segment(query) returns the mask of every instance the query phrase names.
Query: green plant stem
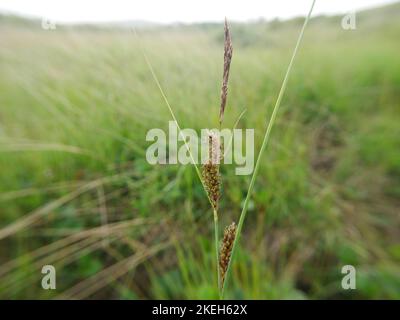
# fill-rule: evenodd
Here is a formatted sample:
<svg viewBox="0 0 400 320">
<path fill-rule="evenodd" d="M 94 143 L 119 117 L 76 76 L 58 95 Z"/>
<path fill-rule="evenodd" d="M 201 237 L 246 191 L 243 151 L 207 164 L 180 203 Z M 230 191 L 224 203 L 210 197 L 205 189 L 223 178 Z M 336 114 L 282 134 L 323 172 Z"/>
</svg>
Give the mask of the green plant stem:
<svg viewBox="0 0 400 320">
<path fill-rule="evenodd" d="M 215 247 L 216 264 L 217 276 L 217 286 L 220 300 L 222 296 L 221 295 L 222 291 L 220 290 L 222 289 L 221 282 L 220 274 L 219 269 L 219 229 L 218 218 L 218 214 L 216 210 L 214 210 L 214 227 Z"/>
<path fill-rule="evenodd" d="M 301 42 L 304 34 L 304 31 L 307 25 L 314 7 L 316 0 L 313 0 L 311 7 L 301 30 L 288 67 L 276 102 L 267 128 L 264 137 L 255 165 L 253 174 L 251 178 L 247 193 L 239 220 L 235 239 L 233 245 L 230 259 L 229 261 L 224 283 L 223 282 L 221 292 L 221 296 L 223 299 L 226 285 L 231 273 L 231 268 L 235 255 L 240 238 L 242 227 L 247 214 L 248 206 L 251 195 L 255 182 L 261 160 L 262 155 L 267 145 L 272 127 L 275 121 L 276 116 L 280 106 L 283 95 L 285 91 L 290 73 Z"/>
</svg>

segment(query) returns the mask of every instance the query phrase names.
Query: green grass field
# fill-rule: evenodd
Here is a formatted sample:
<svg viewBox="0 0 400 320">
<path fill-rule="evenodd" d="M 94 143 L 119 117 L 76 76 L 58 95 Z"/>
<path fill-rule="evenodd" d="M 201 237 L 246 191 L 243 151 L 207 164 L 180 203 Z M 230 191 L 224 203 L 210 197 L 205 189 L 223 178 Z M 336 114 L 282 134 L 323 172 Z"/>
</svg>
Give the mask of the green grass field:
<svg viewBox="0 0 400 320">
<path fill-rule="evenodd" d="M 130 30 L 57 26 L 57 30 L 42 30 L 39 22 L 2 16 L 0 23 L 0 298 L 97 298 L 126 299 L 217 298 L 213 237 L 212 211 L 193 167 L 178 165 L 149 165 L 146 161 L 146 132 L 153 127 L 167 129 L 171 117 L 141 52 L 141 46 L 149 58 L 181 126 L 198 130 L 216 126 L 218 114 L 223 52 L 223 24 L 214 24 L 138 29 L 139 39 Z M 356 30 L 342 30 L 340 17 L 318 17 L 311 20 L 293 70 L 258 176 L 226 297 L 238 299 L 309 299 L 400 298 L 400 41 L 399 3 L 386 7 L 358 13 Z M 299 18 L 284 22 L 233 24 L 231 30 L 234 49 L 224 126 L 231 128 L 242 111 L 247 108 L 238 128 L 254 128 L 258 151 L 303 20 Z M 221 228 L 238 219 L 251 176 L 236 176 L 232 165 L 222 167 L 223 183 L 220 217 Z M 341 267 L 350 264 L 357 269 L 357 290 L 342 290 Z M 41 268 L 49 263 L 57 269 L 57 290 L 43 290 Z"/>
</svg>

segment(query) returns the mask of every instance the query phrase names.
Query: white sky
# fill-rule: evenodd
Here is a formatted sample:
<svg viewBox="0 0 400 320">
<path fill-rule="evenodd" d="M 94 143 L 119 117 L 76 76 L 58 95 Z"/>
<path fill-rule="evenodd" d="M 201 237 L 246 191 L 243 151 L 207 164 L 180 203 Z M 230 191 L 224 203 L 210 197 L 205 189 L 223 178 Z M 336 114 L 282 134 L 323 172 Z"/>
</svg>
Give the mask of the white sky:
<svg viewBox="0 0 400 320">
<path fill-rule="evenodd" d="M 154 22 L 185 22 L 220 21 L 226 16 L 231 20 L 242 21 L 263 17 L 269 19 L 277 17 L 286 18 L 306 14 L 311 4 L 312 0 L 201 0 L 97 0 L 0 0 L 0 11 L 47 18 L 59 22 L 100 22 L 134 20 L 144 20 Z M 396 2 L 388 0 L 317 0 L 314 10 L 314 14 L 328 14 L 341 13 Z"/>
</svg>

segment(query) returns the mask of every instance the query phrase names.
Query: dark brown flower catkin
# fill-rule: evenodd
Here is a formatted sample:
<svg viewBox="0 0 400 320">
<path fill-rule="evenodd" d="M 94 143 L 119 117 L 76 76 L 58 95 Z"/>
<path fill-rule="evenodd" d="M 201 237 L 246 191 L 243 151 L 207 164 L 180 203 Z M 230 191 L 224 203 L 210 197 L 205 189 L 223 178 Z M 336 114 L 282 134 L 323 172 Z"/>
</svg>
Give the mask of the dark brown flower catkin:
<svg viewBox="0 0 400 320">
<path fill-rule="evenodd" d="M 220 140 L 219 136 L 211 131 L 208 136 L 208 146 L 209 150 L 208 154 L 208 158 L 206 162 L 202 168 L 202 174 L 204 183 L 209 197 L 214 210 L 218 210 L 218 206 L 220 195 L 221 179 L 219 170 L 220 162 L 220 156 L 221 152 L 220 147 Z"/>
<path fill-rule="evenodd" d="M 221 285 L 223 285 L 225 278 L 226 273 L 231 255 L 232 250 L 237 228 L 236 224 L 233 221 L 232 224 L 226 227 L 224 231 L 223 241 L 222 242 L 220 249 L 219 261 L 219 265 L 221 280 Z"/>
</svg>

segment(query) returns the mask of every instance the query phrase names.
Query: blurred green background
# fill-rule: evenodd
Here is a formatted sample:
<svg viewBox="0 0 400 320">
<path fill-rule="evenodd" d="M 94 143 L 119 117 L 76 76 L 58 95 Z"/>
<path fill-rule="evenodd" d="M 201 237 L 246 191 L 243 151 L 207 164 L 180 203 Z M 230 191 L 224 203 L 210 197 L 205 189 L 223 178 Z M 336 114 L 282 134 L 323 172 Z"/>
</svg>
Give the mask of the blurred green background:
<svg viewBox="0 0 400 320">
<path fill-rule="evenodd" d="M 201 24 L 138 28 L 139 39 L 128 29 L 94 26 L 59 26 L 54 30 L 42 30 L 40 21 L 2 15 L 0 23 L 0 299 L 76 298 L 126 299 L 217 298 L 213 237 L 212 212 L 193 167 L 177 165 L 150 166 L 146 161 L 146 132 L 152 128 L 168 129 L 169 112 L 145 62 L 140 46 L 146 52 L 182 128 L 213 128 L 217 122 L 223 57 L 223 24 Z M 357 13 L 357 30 L 344 30 L 341 26 L 342 16 L 316 17 L 311 20 L 298 56 L 260 169 L 226 297 L 238 299 L 311 299 L 400 298 L 400 126 L 400 3 Z M 230 25 L 234 49 L 224 126 L 231 128 L 242 111 L 248 109 L 237 127 L 255 129 L 256 146 L 258 150 L 303 20 L 299 18 L 286 21 L 258 22 Z M 220 214 L 220 229 L 238 219 L 251 176 L 236 176 L 232 164 L 222 167 L 223 185 Z M 57 290 L 41 289 L 41 268 L 49 263 L 57 269 Z M 341 268 L 349 263 L 357 269 L 357 290 L 343 290 Z"/>
</svg>

